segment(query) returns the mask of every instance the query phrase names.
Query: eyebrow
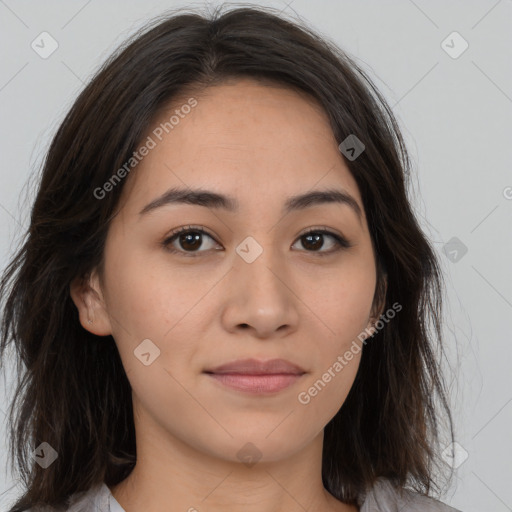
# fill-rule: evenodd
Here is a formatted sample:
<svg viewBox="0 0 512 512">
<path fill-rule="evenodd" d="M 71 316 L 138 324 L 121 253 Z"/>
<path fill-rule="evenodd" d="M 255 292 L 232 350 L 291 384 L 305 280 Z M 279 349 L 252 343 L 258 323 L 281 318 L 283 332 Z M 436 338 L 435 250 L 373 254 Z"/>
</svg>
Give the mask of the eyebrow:
<svg viewBox="0 0 512 512">
<path fill-rule="evenodd" d="M 171 188 L 163 194 L 149 203 L 139 213 L 139 217 L 158 208 L 171 204 L 188 204 L 202 206 L 209 208 L 223 209 L 234 214 L 239 211 L 239 203 L 235 198 L 204 189 L 193 189 Z M 287 198 L 283 207 L 283 213 L 286 214 L 306 208 L 323 204 L 335 203 L 349 206 L 357 215 L 361 222 L 362 216 L 362 211 L 356 199 L 344 190 L 332 189 L 327 190 L 317 190 L 294 196 Z"/>
</svg>

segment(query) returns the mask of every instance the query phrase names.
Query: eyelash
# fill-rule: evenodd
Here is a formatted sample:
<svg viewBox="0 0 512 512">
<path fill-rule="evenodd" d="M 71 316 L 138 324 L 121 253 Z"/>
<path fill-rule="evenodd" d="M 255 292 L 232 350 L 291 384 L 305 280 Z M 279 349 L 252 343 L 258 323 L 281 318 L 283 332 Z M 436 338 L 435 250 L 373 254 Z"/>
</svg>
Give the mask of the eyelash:
<svg viewBox="0 0 512 512">
<path fill-rule="evenodd" d="M 161 243 L 164 249 L 172 253 L 176 253 L 188 257 L 198 257 L 203 253 L 209 251 L 185 251 L 176 249 L 170 245 L 178 236 L 184 233 L 195 233 L 204 234 L 208 236 L 218 244 L 214 237 L 200 226 L 192 226 L 188 225 L 177 229 L 170 233 Z M 296 239 L 298 240 L 312 234 L 327 235 L 333 237 L 339 247 L 326 251 L 310 251 L 306 250 L 306 252 L 316 254 L 322 257 L 338 252 L 338 251 L 352 247 L 351 243 L 343 237 L 323 227 L 321 228 L 310 228 Z"/>
</svg>

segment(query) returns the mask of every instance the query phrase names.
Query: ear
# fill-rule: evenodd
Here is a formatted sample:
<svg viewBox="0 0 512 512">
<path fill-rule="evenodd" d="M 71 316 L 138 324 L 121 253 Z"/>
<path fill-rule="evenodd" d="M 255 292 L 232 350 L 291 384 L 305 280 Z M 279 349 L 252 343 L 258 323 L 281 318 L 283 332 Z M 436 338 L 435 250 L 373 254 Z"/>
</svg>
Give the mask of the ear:
<svg viewBox="0 0 512 512">
<path fill-rule="evenodd" d="M 112 334 L 112 330 L 110 320 L 103 295 L 98 274 L 96 269 L 87 277 L 76 277 L 70 284 L 70 294 L 73 301 L 78 310 L 80 322 L 84 329 L 98 336 L 106 336 Z"/>
</svg>

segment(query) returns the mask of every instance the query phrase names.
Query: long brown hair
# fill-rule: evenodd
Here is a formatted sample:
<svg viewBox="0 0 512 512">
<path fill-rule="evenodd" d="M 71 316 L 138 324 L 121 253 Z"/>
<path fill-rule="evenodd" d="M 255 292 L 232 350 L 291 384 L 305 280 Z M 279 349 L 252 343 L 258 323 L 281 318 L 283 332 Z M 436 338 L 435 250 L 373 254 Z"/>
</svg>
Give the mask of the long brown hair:
<svg viewBox="0 0 512 512">
<path fill-rule="evenodd" d="M 45 160 L 25 239 L 5 270 L 0 285 L 3 310 L 0 347 L 0 361 L 11 343 L 16 357 L 18 381 L 9 416 L 11 454 L 27 490 L 9 512 L 20 512 L 40 503 L 59 507 L 71 495 L 103 482 L 112 487 L 128 476 L 137 459 L 130 386 L 113 338 L 97 337 L 81 327 L 69 290 L 70 282 L 101 266 L 106 235 L 126 179 L 121 181 L 99 201 L 93 193 L 132 157 L 152 119 L 174 98 L 227 80 L 249 77 L 262 83 L 276 83 L 308 94 L 324 108 L 338 142 L 353 134 L 366 145 L 359 158 L 345 160 L 360 189 L 378 262 L 376 296 L 384 301 L 386 309 L 397 302 L 403 309 L 366 343 L 355 381 L 342 407 L 325 428 L 322 474 L 325 488 L 342 502 L 353 503 L 379 476 L 429 495 L 442 468 L 439 457 L 441 420 L 446 420 L 450 437 L 454 439 L 452 421 L 437 351 L 441 347 L 441 318 L 442 278 L 435 254 L 418 224 L 407 197 L 410 161 L 394 114 L 365 72 L 339 48 L 310 29 L 279 17 L 272 9 L 240 8 L 222 13 L 218 8 L 207 17 L 194 12 L 168 14 L 154 21 L 108 59 L 79 96 L 53 138 Z M 43 470 L 30 455 L 44 441 L 58 453 L 58 459 Z"/>
</svg>

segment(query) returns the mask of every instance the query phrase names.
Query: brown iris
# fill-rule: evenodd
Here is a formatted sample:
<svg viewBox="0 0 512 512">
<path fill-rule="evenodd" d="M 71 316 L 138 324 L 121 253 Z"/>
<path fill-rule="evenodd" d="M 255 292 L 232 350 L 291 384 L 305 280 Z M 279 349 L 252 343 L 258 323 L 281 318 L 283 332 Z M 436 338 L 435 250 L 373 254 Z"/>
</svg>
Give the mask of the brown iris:
<svg viewBox="0 0 512 512">
<path fill-rule="evenodd" d="M 306 243 L 302 242 L 303 246 L 308 249 L 313 250 L 320 249 L 323 245 L 323 241 L 322 236 L 324 235 L 318 234 L 309 234 L 302 237 L 309 242 Z M 314 239 L 314 242 L 308 246 L 310 240 L 311 240 Z"/>
<path fill-rule="evenodd" d="M 179 238 L 180 244 L 185 250 L 194 250 L 200 248 L 202 241 L 201 234 L 197 233 L 192 233 L 188 232 L 190 233 L 181 234 Z"/>
</svg>

